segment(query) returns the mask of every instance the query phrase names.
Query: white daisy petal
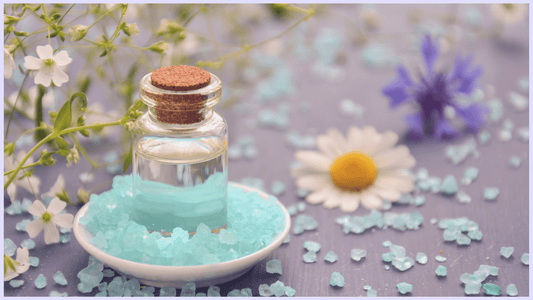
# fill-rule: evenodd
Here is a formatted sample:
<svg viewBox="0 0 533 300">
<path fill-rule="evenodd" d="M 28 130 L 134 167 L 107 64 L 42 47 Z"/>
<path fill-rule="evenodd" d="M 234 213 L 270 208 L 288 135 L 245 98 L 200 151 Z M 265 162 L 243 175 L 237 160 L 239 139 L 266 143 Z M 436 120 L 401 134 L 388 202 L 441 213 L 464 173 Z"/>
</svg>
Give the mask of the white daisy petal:
<svg viewBox="0 0 533 300">
<path fill-rule="evenodd" d="M 296 182 L 297 186 L 300 188 L 311 191 L 318 190 L 320 189 L 329 182 L 330 178 L 330 176 L 326 174 L 321 174 L 323 175 L 309 175 L 298 178 Z"/>
<path fill-rule="evenodd" d="M 48 59 L 52 59 L 53 57 L 53 49 L 51 45 L 49 44 L 48 44 L 44 46 L 38 46 L 36 47 L 36 51 L 38 55 L 41 60 Z"/>
<path fill-rule="evenodd" d="M 33 238 L 37 236 L 43 229 L 44 225 L 44 221 L 40 218 L 39 218 L 37 219 L 36 219 L 27 224 L 25 228 L 26 232 L 29 234 L 30 238 Z"/>
<path fill-rule="evenodd" d="M 324 207 L 328 209 L 331 209 L 337 207 L 341 205 L 342 198 L 342 194 L 338 192 L 333 192 L 335 193 L 330 193 L 326 198 L 323 204 Z"/>
<path fill-rule="evenodd" d="M 348 152 L 350 152 L 350 149 L 347 141 L 339 130 L 335 128 L 332 128 L 328 130 L 328 134 L 331 140 L 331 142 L 333 146 L 336 151 L 338 156 L 342 155 Z"/>
<path fill-rule="evenodd" d="M 306 196 L 306 201 L 311 204 L 315 205 L 321 203 L 327 198 L 330 193 L 330 189 L 329 187 L 325 187 L 317 191 L 315 191 Z"/>
<path fill-rule="evenodd" d="M 350 127 L 347 134 L 349 146 L 352 151 L 358 151 L 360 145 L 362 140 L 362 132 L 359 128 L 355 127 L 351 126 L 353 127 Z"/>
<path fill-rule="evenodd" d="M 314 151 L 298 151 L 295 155 L 297 160 L 303 164 L 319 171 L 325 171 L 323 172 L 329 171 L 330 166 L 332 162 L 324 155 L 318 152 Z"/>
<path fill-rule="evenodd" d="M 398 200 L 401 195 L 401 193 L 396 189 L 391 188 L 387 187 L 377 187 L 376 185 L 375 192 L 376 194 L 383 199 L 386 199 L 390 201 L 394 201 Z"/>
<path fill-rule="evenodd" d="M 366 191 L 366 193 L 362 193 L 361 196 L 361 205 L 369 210 L 374 209 L 378 210 L 382 208 L 382 199 L 381 199 L 374 193 L 370 191 Z"/>
<path fill-rule="evenodd" d="M 35 200 L 32 205 L 28 207 L 28 212 L 33 215 L 38 217 L 42 216 L 43 213 L 46 212 L 46 208 L 42 202 L 38 200 Z"/>
<path fill-rule="evenodd" d="M 53 59 L 58 66 L 65 66 L 72 62 L 72 60 L 69 56 L 67 51 L 65 50 L 63 50 L 54 55 Z"/>
<path fill-rule="evenodd" d="M 375 148 L 381 140 L 381 135 L 377 132 L 375 128 L 371 126 L 365 126 L 362 131 L 361 135 L 362 143 L 361 142 L 357 150 L 368 155 L 371 155 L 374 151 Z"/>
<path fill-rule="evenodd" d="M 66 209 L 65 208 L 67 204 L 66 202 L 62 201 L 57 197 L 53 198 L 48 207 L 47 211 L 52 214 L 55 215 L 56 215 L 64 209 Z"/>
<path fill-rule="evenodd" d="M 387 150 L 382 151 L 378 154 L 373 157 L 374 162 L 379 170 L 380 169 L 388 168 L 392 168 L 405 165 L 411 165 L 414 159 L 410 154 L 409 149 L 406 145 L 401 145 L 394 148 Z M 406 168 L 413 167 L 411 166 Z"/>
<path fill-rule="evenodd" d="M 24 65 L 25 68 L 31 70 L 37 70 L 42 68 L 43 66 L 43 62 L 42 60 L 32 56 L 28 56 L 24 57 L 25 62 Z"/>
<path fill-rule="evenodd" d="M 52 80 L 52 76 L 50 73 L 42 71 L 40 71 L 37 72 L 35 78 L 34 77 L 34 81 L 36 84 L 40 84 L 46 87 L 50 86 Z"/>
<path fill-rule="evenodd" d="M 379 143 L 374 150 L 374 153 L 378 154 L 379 152 L 393 147 L 398 142 L 399 138 L 398 134 L 395 133 L 389 130 L 387 130 L 381 135 L 381 139 Z"/>
<path fill-rule="evenodd" d="M 303 176 L 311 175 L 315 175 L 324 174 L 324 172 L 323 171 L 319 171 L 308 167 L 303 166 L 305 167 L 301 167 L 291 168 L 291 175 L 296 178 Z"/>
<path fill-rule="evenodd" d="M 329 136 L 325 135 L 321 135 L 316 138 L 315 142 L 318 149 L 332 160 L 336 158 L 338 154 L 333 145 Z"/>
<path fill-rule="evenodd" d="M 44 223 L 45 241 L 46 244 L 58 243 L 59 241 L 59 232 L 56 226 L 56 225 L 51 222 L 48 222 Z"/>
<path fill-rule="evenodd" d="M 409 192 L 412 190 L 414 184 L 412 179 L 407 177 L 391 176 L 382 176 L 378 178 L 377 178 L 375 182 L 374 183 L 375 186 L 383 188 L 395 189 L 402 193 Z M 393 199 L 388 199 L 391 200 Z"/>
<path fill-rule="evenodd" d="M 343 200 L 340 207 L 340 210 L 344 212 L 353 212 L 357 210 L 359 206 L 360 202 L 360 198 L 358 194 L 354 193 L 344 193 L 343 196 Z"/>
<path fill-rule="evenodd" d="M 65 72 L 58 68 L 57 68 L 55 72 L 51 75 L 52 77 L 52 79 L 55 85 L 59 87 L 64 83 L 68 82 L 69 81 L 69 77 Z"/>
<path fill-rule="evenodd" d="M 58 226 L 67 228 L 71 228 L 73 225 L 73 218 L 74 218 L 72 214 L 61 214 L 57 215 L 54 215 L 52 221 Z"/>
</svg>

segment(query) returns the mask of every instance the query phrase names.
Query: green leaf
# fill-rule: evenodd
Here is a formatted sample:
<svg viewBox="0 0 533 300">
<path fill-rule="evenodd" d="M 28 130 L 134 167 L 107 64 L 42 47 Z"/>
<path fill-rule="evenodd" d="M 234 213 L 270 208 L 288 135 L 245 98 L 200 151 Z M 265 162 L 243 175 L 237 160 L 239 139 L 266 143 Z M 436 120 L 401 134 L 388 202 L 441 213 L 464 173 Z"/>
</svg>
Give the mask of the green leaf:
<svg viewBox="0 0 533 300">
<path fill-rule="evenodd" d="M 54 139 L 57 145 L 60 149 L 66 149 L 71 146 L 70 145 L 70 144 L 63 139 L 63 138 L 58 136 Z"/>
<path fill-rule="evenodd" d="M 85 116 L 81 115 L 83 116 L 80 116 L 77 120 L 77 126 L 84 126 L 85 124 Z"/>
<path fill-rule="evenodd" d="M 24 31 L 13 31 L 13 33 L 17 36 L 29 36 L 29 33 Z"/>
<path fill-rule="evenodd" d="M 64 43 L 65 39 L 65 35 L 61 30 L 59 33 L 59 36 L 62 42 L 63 41 Z"/>
<path fill-rule="evenodd" d="M 101 53 L 99 57 L 103 57 L 104 56 L 108 53 L 107 50 L 108 49 L 105 50 Z"/>
<path fill-rule="evenodd" d="M 61 17 L 61 14 L 57 13 L 55 13 L 51 15 L 50 18 L 52 20 L 53 20 L 57 19 Z"/>
<path fill-rule="evenodd" d="M 132 148 L 133 140 L 131 140 L 130 143 L 130 147 L 128 155 L 125 157 L 124 162 L 123 169 L 123 173 L 125 173 L 128 168 L 131 164 L 132 160 Z"/>
<path fill-rule="evenodd" d="M 59 154 L 65 157 L 71 152 L 67 149 L 60 149 L 58 152 Z"/>
<path fill-rule="evenodd" d="M 80 133 L 81 134 L 86 137 L 88 137 L 90 134 L 88 130 L 84 129 L 79 131 Z"/>
<path fill-rule="evenodd" d="M 54 129 L 53 127 L 54 132 L 58 132 L 69 127 L 72 119 L 72 111 L 71 107 L 72 103 L 76 98 L 80 98 L 82 105 L 81 109 L 85 109 L 87 106 L 87 97 L 84 93 L 78 92 L 71 96 L 70 100 L 66 101 L 60 110 L 58 114 L 54 123 Z"/>
</svg>

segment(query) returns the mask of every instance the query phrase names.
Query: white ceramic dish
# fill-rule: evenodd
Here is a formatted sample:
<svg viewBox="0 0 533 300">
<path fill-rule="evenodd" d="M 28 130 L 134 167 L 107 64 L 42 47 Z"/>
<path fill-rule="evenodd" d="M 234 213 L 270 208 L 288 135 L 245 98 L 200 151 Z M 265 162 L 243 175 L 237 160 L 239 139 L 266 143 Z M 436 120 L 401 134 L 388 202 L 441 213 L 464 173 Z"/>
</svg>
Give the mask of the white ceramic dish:
<svg viewBox="0 0 533 300">
<path fill-rule="evenodd" d="M 112 268 L 120 274 L 136 278 L 143 284 L 156 287 L 172 287 L 181 288 L 188 282 L 195 282 L 197 287 L 201 287 L 218 284 L 232 280 L 242 275 L 265 258 L 281 245 L 288 234 L 290 229 L 291 221 L 290 216 L 283 204 L 278 202 L 285 216 L 284 229 L 273 239 L 271 243 L 264 248 L 256 252 L 241 258 L 234 260 L 211 265 L 193 266 L 164 266 L 145 264 L 126 260 L 112 256 L 106 253 L 89 242 L 94 236 L 87 228 L 79 223 L 79 219 L 86 214 L 88 208 L 88 204 L 82 207 L 77 214 L 74 220 L 73 232 L 78 242 L 87 252 L 106 265 Z M 246 191 L 257 191 L 264 199 L 268 198 L 268 194 L 250 187 L 231 182 L 229 183 L 234 186 L 242 189 Z"/>
</svg>

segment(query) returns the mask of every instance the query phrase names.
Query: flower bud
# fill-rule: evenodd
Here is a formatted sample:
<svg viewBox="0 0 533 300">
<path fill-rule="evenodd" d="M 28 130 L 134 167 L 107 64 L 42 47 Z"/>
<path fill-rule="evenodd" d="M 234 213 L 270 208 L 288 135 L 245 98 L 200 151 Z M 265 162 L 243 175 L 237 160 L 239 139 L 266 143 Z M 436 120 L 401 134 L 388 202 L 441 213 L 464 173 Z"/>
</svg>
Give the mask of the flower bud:
<svg viewBox="0 0 533 300">
<path fill-rule="evenodd" d="M 76 25 L 72 27 L 71 27 L 67 34 L 70 36 L 71 36 L 71 41 L 78 41 L 82 39 L 86 34 L 88 30 L 88 27 L 83 25 Z"/>
</svg>

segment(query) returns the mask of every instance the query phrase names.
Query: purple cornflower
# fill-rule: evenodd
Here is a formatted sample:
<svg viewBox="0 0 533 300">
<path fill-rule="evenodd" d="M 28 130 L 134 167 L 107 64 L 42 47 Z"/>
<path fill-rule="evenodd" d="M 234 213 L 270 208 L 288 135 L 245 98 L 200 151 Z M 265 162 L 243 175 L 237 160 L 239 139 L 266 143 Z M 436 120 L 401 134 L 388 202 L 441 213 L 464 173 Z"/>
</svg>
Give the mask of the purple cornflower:
<svg viewBox="0 0 533 300">
<path fill-rule="evenodd" d="M 434 71 L 435 63 L 439 55 L 439 49 L 427 33 L 422 39 L 421 50 L 427 72 L 425 76 L 421 78 L 420 83 L 413 83 L 405 67 L 401 64 L 397 69 L 397 76 L 396 80 L 382 88 L 381 92 L 390 98 L 389 106 L 393 109 L 406 102 L 415 101 L 420 105 L 420 111 L 406 116 L 405 120 L 409 128 L 409 135 L 413 138 L 420 138 L 426 135 L 433 135 L 437 140 L 443 137 L 452 138 L 456 137 L 460 134 L 444 116 L 444 107 L 449 106 L 453 107 L 458 115 L 462 118 L 467 129 L 475 133 L 486 124 L 486 116 L 490 111 L 486 105 L 478 103 L 465 107 L 461 106 L 453 99 L 460 93 L 470 95 L 476 86 L 476 80 L 483 74 L 483 68 L 479 66 L 469 68 L 474 55 L 471 55 L 463 59 L 459 54 L 456 58 L 450 74 Z"/>
</svg>

